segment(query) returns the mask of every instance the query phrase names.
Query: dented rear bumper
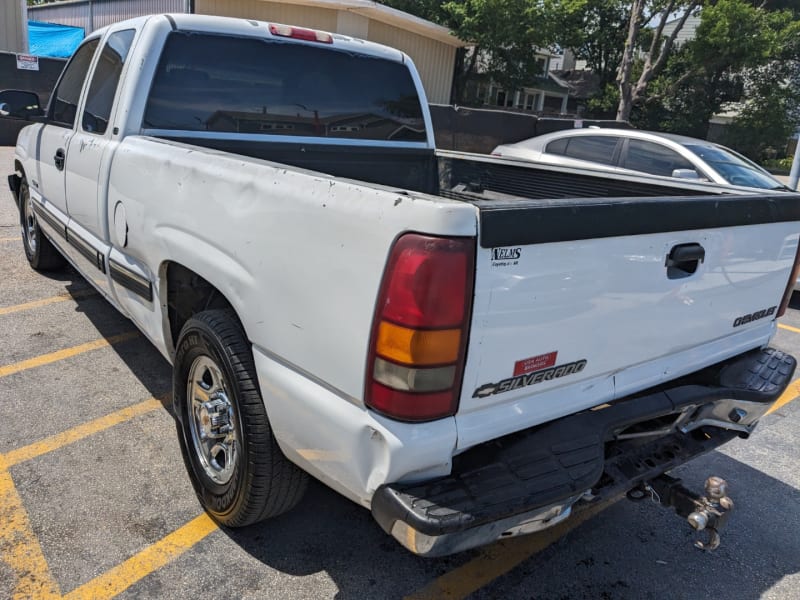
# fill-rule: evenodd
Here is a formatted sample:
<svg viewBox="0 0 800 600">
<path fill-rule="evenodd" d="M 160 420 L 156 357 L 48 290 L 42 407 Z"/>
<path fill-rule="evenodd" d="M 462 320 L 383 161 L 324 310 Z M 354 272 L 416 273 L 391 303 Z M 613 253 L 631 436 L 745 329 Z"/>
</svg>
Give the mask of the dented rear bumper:
<svg viewBox="0 0 800 600">
<path fill-rule="evenodd" d="M 439 556 L 461 551 L 505 537 L 532 532 L 554 525 L 569 516 L 572 507 L 583 498 L 599 499 L 624 492 L 723 444 L 736 436 L 747 436 L 789 383 L 797 365 L 793 356 L 768 348 L 751 351 L 660 387 L 618 401 L 600 410 L 588 410 L 477 446 L 455 458 L 450 476 L 422 483 L 382 485 L 373 496 L 371 506 L 373 516 L 383 529 L 414 553 L 427 556 Z"/>
</svg>

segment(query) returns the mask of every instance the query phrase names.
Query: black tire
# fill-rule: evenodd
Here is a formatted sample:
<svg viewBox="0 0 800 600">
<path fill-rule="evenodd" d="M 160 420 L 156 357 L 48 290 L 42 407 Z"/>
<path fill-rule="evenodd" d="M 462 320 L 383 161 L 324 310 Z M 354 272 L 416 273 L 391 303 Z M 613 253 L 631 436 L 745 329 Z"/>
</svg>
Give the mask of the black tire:
<svg viewBox="0 0 800 600">
<path fill-rule="evenodd" d="M 245 526 L 286 512 L 299 502 L 307 488 L 308 476 L 285 457 L 275 441 L 258 385 L 250 346 L 234 313 L 228 310 L 208 310 L 195 315 L 186 322 L 180 334 L 176 351 L 173 380 L 174 400 L 178 433 L 184 461 L 199 500 L 210 515 L 221 524 L 232 527 Z M 236 438 L 231 441 L 220 432 L 230 426 Z M 224 407 L 207 410 L 212 401 Z M 215 383 L 215 366 L 219 371 L 220 381 Z M 210 438 L 216 440 L 214 448 L 208 449 Z M 225 448 L 212 457 L 215 448 Z M 215 424 L 223 423 L 218 430 L 212 430 Z"/>
<path fill-rule="evenodd" d="M 21 234 L 26 257 L 31 267 L 36 270 L 41 271 L 55 270 L 64 267 L 66 263 L 65 259 L 42 232 L 35 215 L 30 205 L 30 196 L 27 181 L 23 176 L 19 191 L 19 207 Z"/>
</svg>

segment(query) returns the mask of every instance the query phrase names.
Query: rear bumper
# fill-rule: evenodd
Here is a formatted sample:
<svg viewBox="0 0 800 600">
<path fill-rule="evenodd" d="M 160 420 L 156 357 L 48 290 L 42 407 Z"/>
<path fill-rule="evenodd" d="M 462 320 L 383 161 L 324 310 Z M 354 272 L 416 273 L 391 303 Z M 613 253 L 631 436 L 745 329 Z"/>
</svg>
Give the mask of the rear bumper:
<svg viewBox="0 0 800 600">
<path fill-rule="evenodd" d="M 738 435 L 746 437 L 790 382 L 797 363 L 792 356 L 769 348 L 751 351 L 668 384 L 619 401 L 601 410 L 585 411 L 481 445 L 454 458 L 452 475 L 420 484 L 389 484 L 381 486 L 372 497 L 371 510 L 379 525 L 413 553 L 428 556 L 440 556 L 468 549 L 501 538 L 543 529 L 568 517 L 572 506 L 583 497 L 602 498 L 624 492 L 717 447 Z"/>
</svg>

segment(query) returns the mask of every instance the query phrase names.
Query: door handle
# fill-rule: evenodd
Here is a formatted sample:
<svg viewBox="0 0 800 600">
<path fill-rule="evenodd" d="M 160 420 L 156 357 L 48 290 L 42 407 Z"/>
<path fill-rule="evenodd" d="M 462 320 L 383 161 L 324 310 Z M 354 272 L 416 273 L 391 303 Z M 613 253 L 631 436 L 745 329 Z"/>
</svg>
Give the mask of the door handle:
<svg viewBox="0 0 800 600">
<path fill-rule="evenodd" d="M 54 156 L 54 161 L 56 168 L 60 171 L 64 170 L 65 162 L 65 153 L 63 148 L 58 148 Z"/>
<path fill-rule="evenodd" d="M 675 245 L 666 257 L 665 265 L 667 269 L 667 275 L 669 279 L 676 279 L 686 277 L 696 272 L 699 264 L 704 262 L 705 254 L 705 249 L 698 243 L 690 243 Z"/>
</svg>

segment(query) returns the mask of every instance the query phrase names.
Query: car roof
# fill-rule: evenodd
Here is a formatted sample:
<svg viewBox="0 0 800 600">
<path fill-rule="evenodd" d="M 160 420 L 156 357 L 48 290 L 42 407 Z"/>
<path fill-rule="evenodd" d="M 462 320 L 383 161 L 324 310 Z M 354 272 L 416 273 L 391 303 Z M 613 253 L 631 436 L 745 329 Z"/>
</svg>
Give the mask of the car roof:
<svg viewBox="0 0 800 600">
<path fill-rule="evenodd" d="M 645 140 L 657 138 L 665 139 L 682 145 L 687 144 L 700 145 L 714 147 L 718 145 L 708 141 L 681 135 L 633 129 L 613 128 L 586 128 L 579 129 L 562 130 L 544 134 L 512 144 L 508 144 L 504 146 L 514 146 L 531 149 L 542 148 L 552 140 L 568 137 L 601 136 L 621 136 Z"/>
</svg>

